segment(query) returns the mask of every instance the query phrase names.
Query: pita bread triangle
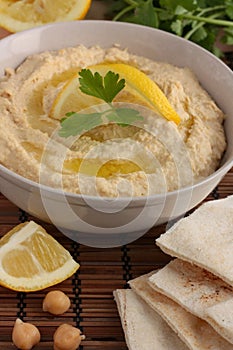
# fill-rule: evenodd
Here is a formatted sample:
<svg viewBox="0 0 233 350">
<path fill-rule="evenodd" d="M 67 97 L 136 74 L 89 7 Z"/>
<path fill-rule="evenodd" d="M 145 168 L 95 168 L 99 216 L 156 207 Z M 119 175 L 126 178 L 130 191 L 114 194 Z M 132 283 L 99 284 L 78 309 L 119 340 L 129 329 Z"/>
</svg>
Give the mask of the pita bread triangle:
<svg viewBox="0 0 233 350">
<path fill-rule="evenodd" d="M 188 350 L 188 349 L 174 332 L 170 328 L 164 320 L 152 309 L 138 296 L 131 290 L 122 289 L 114 291 L 114 296 L 116 301 L 122 325 L 125 335 L 126 342 L 129 350 L 156 350 L 154 349 L 163 350 Z"/>
<path fill-rule="evenodd" d="M 186 345 L 190 350 L 208 350 L 212 349 L 217 350 L 232 350 L 233 346 L 223 338 L 206 322 L 188 312 L 174 301 L 152 289 L 148 282 L 149 275 L 144 275 L 129 282 L 130 286 L 135 292 L 138 295 L 154 310 L 164 319 Z"/>
<path fill-rule="evenodd" d="M 233 344 L 233 323 L 232 308 L 226 309 L 226 305 L 231 306 L 233 305 L 233 288 L 226 284 L 225 282 L 209 272 L 199 267 L 179 259 L 175 259 L 168 264 L 166 266 L 149 277 L 150 286 L 158 292 L 163 294 L 174 301 L 194 315 L 208 322 L 220 335 Z"/>
<path fill-rule="evenodd" d="M 233 195 L 226 198 L 207 202 L 202 205 L 190 215 L 180 220 L 165 233 L 156 240 L 156 244 L 166 253 L 170 255 L 195 264 L 211 272 L 233 287 Z"/>
</svg>

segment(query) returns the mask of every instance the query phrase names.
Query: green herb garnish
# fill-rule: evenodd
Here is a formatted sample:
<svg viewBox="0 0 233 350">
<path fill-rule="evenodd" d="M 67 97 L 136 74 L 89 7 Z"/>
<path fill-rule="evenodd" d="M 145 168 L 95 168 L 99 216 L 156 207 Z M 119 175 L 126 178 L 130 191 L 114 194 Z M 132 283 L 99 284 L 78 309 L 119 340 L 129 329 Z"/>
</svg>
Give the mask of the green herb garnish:
<svg viewBox="0 0 233 350">
<path fill-rule="evenodd" d="M 110 8 L 109 15 L 112 19 L 140 24 L 157 28 L 174 33 L 185 38 L 195 42 L 204 47 L 218 56 L 221 56 L 223 53 L 216 44 L 216 41 L 219 37 L 221 28 L 222 33 L 221 40 L 224 44 L 233 45 L 233 0 L 115 0 Z M 110 0 L 105 0 L 107 4 Z"/>
<path fill-rule="evenodd" d="M 138 120 L 143 120 L 143 118 L 137 110 L 131 108 L 115 107 L 112 102 L 118 94 L 125 86 L 125 79 L 119 79 L 119 74 L 110 71 L 103 77 L 97 72 L 93 73 L 88 69 L 82 69 L 79 74 L 80 78 L 79 79 L 80 85 L 79 89 L 85 94 L 96 97 L 107 103 L 109 108 L 103 112 L 90 113 L 70 112 L 66 114 L 66 117 L 61 120 L 61 128 L 58 133 L 61 137 L 75 136 L 102 124 L 106 121 L 113 122 L 123 126 L 129 125 Z"/>
</svg>

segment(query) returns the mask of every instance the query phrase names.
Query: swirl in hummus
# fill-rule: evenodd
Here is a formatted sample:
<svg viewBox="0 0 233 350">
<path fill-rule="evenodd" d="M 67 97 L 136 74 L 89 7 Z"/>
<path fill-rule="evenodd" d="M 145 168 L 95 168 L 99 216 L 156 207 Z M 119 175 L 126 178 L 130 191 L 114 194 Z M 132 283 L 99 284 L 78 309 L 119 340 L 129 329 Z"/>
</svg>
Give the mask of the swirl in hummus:
<svg viewBox="0 0 233 350">
<path fill-rule="evenodd" d="M 174 190 L 205 178 L 216 170 L 226 146 L 223 124 L 224 115 L 206 91 L 202 88 L 194 74 L 187 68 L 179 68 L 169 64 L 155 61 L 129 53 L 127 49 L 122 49 L 117 46 L 106 49 L 95 47 L 88 48 L 81 45 L 76 47 L 62 49 L 58 51 L 45 52 L 28 57 L 16 70 L 8 68 L 0 83 L 1 128 L 0 133 L 1 146 L 0 163 L 17 173 L 29 179 L 57 188 L 62 187 L 67 192 L 113 197 L 118 196 L 140 196 Z M 150 114 L 140 126 L 135 125 L 124 127 L 114 124 L 100 126 L 82 135 L 71 142 L 58 136 L 54 130 L 59 129 L 60 121 L 50 118 L 49 113 L 54 100 L 66 81 L 82 68 L 98 64 L 104 62 L 120 62 L 135 66 L 157 83 L 181 118 L 181 122 L 178 126 L 161 117 L 155 118 Z M 177 136 L 185 149 L 185 156 L 189 160 L 179 161 L 179 151 L 172 154 L 177 146 Z M 81 166 L 80 159 L 86 159 Z"/>
</svg>

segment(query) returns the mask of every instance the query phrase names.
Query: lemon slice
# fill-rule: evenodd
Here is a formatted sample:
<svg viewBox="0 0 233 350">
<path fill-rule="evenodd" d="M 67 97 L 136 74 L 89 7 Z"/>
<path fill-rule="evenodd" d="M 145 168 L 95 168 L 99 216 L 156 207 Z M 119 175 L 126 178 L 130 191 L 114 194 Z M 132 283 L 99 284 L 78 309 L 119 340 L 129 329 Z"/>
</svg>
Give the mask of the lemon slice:
<svg viewBox="0 0 233 350">
<path fill-rule="evenodd" d="M 58 22 L 67 21 L 84 18 L 91 4 L 91 0 L 55 0 L 14 0 L 16 1 L 8 0 L 0 0 L 0 26 L 7 30 L 11 32 L 17 32 L 48 23 L 54 22 Z"/>
<path fill-rule="evenodd" d="M 22 291 L 37 291 L 58 283 L 68 278 L 79 268 L 79 264 L 73 260 L 69 252 L 40 226 L 34 222 L 30 221 L 17 226 L 0 239 L 0 284 L 13 290 Z"/>
<path fill-rule="evenodd" d="M 144 105 L 152 109 L 157 113 L 158 113 L 165 118 L 178 124 L 180 123 L 180 118 L 170 103 L 165 95 L 156 83 L 149 78 L 148 76 L 138 69 L 130 65 L 119 63 L 109 63 L 107 64 L 99 64 L 94 66 L 88 67 L 93 73 L 96 72 L 103 76 L 109 71 L 119 74 L 120 78 L 124 78 L 126 82 L 126 86 L 125 87 L 116 98 L 114 101 L 135 103 Z M 67 112 L 75 111 L 77 112 L 85 108 L 101 103 L 102 101 L 94 97 L 89 96 L 82 93 L 79 88 L 79 75 L 77 74 L 67 82 L 58 94 L 53 103 L 50 113 L 50 117 L 57 119 L 63 118 Z"/>
</svg>

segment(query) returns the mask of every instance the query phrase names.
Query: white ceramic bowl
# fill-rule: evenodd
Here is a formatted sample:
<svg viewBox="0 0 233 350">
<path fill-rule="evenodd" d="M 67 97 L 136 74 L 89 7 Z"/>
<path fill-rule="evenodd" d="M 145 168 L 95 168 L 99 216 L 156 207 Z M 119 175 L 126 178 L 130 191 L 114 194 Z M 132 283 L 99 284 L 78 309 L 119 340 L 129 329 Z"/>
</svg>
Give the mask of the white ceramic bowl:
<svg viewBox="0 0 233 350">
<path fill-rule="evenodd" d="M 30 54 L 81 44 L 88 46 L 97 44 L 103 47 L 109 47 L 116 43 L 128 48 L 130 52 L 156 60 L 169 62 L 180 67 L 186 66 L 191 68 L 203 86 L 227 115 L 225 126 L 228 144 L 226 153 L 219 169 L 213 174 L 197 184 L 170 193 L 139 198 L 122 198 L 110 199 L 70 194 L 35 183 L 16 174 L 0 165 L 0 190 L 5 196 L 19 207 L 38 218 L 53 223 L 64 233 L 78 242 L 93 246 L 103 246 L 107 247 L 125 244 L 138 238 L 155 225 L 167 222 L 172 219 L 181 216 L 199 203 L 212 191 L 222 178 L 233 165 L 233 72 L 217 58 L 202 48 L 186 40 L 165 32 L 147 27 L 125 23 L 102 21 L 77 21 L 48 25 L 12 35 L 0 41 L 0 75 L 4 74 L 4 67 L 16 67 Z"/>
</svg>

